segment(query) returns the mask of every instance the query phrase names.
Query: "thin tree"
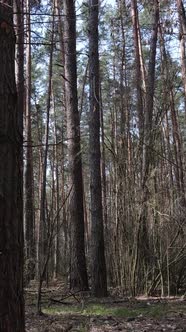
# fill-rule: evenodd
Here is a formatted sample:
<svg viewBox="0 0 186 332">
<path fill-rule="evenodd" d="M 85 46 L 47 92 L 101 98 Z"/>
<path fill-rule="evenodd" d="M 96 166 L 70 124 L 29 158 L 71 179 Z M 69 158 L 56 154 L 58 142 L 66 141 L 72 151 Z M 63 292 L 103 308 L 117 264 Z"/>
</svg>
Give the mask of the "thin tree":
<svg viewBox="0 0 186 332">
<path fill-rule="evenodd" d="M 76 52 L 76 21 L 74 0 L 64 0 L 64 38 L 65 60 L 65 89 L 67 120 L 68 151 L 69 172 L 70 184 L 72 189 L 70 199 L 70 209 L 71 231 L 71 249 L 70 256 L 71 254 L 70 273 L 70 285 L 71 289 L 88 290 L 88 280 L 86 267 L 84 235 L 84 217 L 83 194 L 82 165 L 81 157 L 80 134 L 80 121 L 78 109 L 77 88 L 77 75 Z"/>
<path fill-rule="evenodd" d="M 107 280 L 104 247 L 103 217 L 102 198 L 101 170 L 100 131 L 100 95 L 99 72 L 98 34 L 98 24 L 99 4 L 98 0 L 91 0 L 89 3 L 89 68 L 90 90 L 90 126 L 89 124 L 90 132 L 90 181 L 91 203 L 91 244 L 92 266 L 92 291 L 94 295 L 98 297 L 107 295 Z"/>
<path fill-rule="evenodd" d="M 184 90 L 184 95 L 185 111 L 186 113 L 186 45 L 185 47 L 186 39 L 186 15 L 184 5 L 182 0 L 177 0 L 177 4 L 178 14 L 180 29 L 179 37 L 180 41 L 180 47 L 181 65 L 181 69 L 182 79 Z"/>
<path fill-rule="evenodd" d="M 47 236 L 49 232 L 47 227 L 49 227 L 47 218 L 46 214 L 47 194 L 46 188 L 47 172 L 47 166 L 49 147 L 48 142 L 49 144 L 49 128 L 50 114 L 51 106 L 52 84 L 53 65 L 54 29 L 55 19 L 54 12 L 54 8 L 53 11 L 52 29 L 51 34 L 51 44 L 49 57 L 48 80 L 47 103 L 46 117 L 45 136 L 45 146 L 43 156 L 42 182 L 41 189 L 40 213 L 39 237 L 39 256 L 38 254 L 39 262 L 39 280 L 38 289 L 37 308 L 38 314 L 41 314 L 41 292 L 43 281 L 45 280 L 46 276 L 48 260 L 46 258 L 48 255 L 47 251 L 48 247 L 48 241 Z"/>
<path fill-rule="evenodd" d="M 148 207 L 149 193 L 147 185 L 151 169 L 153 155 L 152 154 L 153 132 L 153 117 L 154 113 L 153 110 L 154 104 L 155 82 L 156 55 L 157 45 L 158 32 L 159 18 L 159 1 L 157 0 L 154 3 L 153 26 L 151 38 L 149 59 L 147 81 L 146 92 L 144 126 L 144 136 L 143 159 L 143 169 L 141 189 L 142 191 L 142 206 L 139 219 L 139 226 L 137 234 L 136 258 L 136 262 L 140 263 L 141 266 L 143 261 L 143 263 L 145 270 L 148 265 L 149 253 L 149 244 L 147 219 L 148 217 Z"/>
<path fill-rule="evenodd" d="M 27 26 L 27 32 L 26 37 L 27 35 L 26 54 L 26 74 L 25 83 L 26 87 L 25 92 L 25 140 L 26 144 L 25 151 L 25 158 L 24 181 L 24 193 L 25 197 L 24 214 L 25 238 L 25 248 L 26 248 L 25 252 L 28 265 L 28 267 L 33 271 L 28 271 L 28 279 L 33 278 L 34 276 L 33 261 L 35 252 L 34 243 L 34 215 L 33 192 L 33 163 L 32 144 L 31 121 L 31 38 L 30 15 L 30 1 L 28 0 L 26 2 L 27 14 L 26 18 Z M 29 272 L 31 272 L 30 276 Z"/>
<path fill-rule="evenodd" d="M 0 160 L 0 254 L 0 331 L 5 332 L 24 332 L 24 311 L 23 288 L 23 226 L 22 203 L 22 127 L 20 123 L 22 109 L 18 109 L 15 79 L 15 66 L 14 62 L 15 52 L 15 35 L 13 27 L 13 4 L 11 0 L 0 4 L 0 45 L 1 49 L 0 56 Z"/>
<path fill-rule="evenodd" d="M 141 140 L 143 140 L 144 122 L 144 107 L 143 103 L 142 84 L 142 73 L 140 57 L 140 53 L 139 40 L 140 36 L 138 32 L 139 32 L 138 19 L 138 14 L 137 1 L 135 0 L 131 0 L 131 11 L 133 28 L 134 46 L 135 53 L 136 77 L 136 82 L 137 102 L 137 109 L 139 124 L 140 141 Z"/>
</svg>

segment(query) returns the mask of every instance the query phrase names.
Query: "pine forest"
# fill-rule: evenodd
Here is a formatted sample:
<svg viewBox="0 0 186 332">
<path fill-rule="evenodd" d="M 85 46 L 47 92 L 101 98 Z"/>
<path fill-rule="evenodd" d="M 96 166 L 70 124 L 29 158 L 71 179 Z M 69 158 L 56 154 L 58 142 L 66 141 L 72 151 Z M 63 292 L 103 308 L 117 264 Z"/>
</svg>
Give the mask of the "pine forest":
<svg viewBox="0 0 186 332">
<path fill-rule="evenodd" d="M 0 5 L 0 332 L 53 331 L 183 331 L 186 324 L 186 229 L 186 0 L 1 0 Z M 156 319 L 150 314 L 156 309 Z M 161 316 L 164 309 L 168 318 Z M 71 318 L 65 318 L 64 313 L 69 313 Z M 166 321 L 172 316 L 172 323 Z M 124 319 L 119 322 L 117 316 Z"/>
</svg>

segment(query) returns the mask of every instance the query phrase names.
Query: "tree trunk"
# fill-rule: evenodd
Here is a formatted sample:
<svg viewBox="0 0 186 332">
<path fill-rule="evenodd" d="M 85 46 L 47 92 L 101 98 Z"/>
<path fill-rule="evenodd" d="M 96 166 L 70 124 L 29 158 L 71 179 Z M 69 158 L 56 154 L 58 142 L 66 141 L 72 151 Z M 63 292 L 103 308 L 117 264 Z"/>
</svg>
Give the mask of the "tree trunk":
<svg viewBox="0 0 186 332">
<path fill-rule="evenodd" d="M 32 147 L 31 120 L 31 42 L 30 19 L 30 2 L 31 1 L 27 0 L 26 6 L 27 10 L 27 15 L 26 19 L 27 25 L 27 34 L 26 57 L 26 77 L 25 81 L 26 85 L 25 102 L 25 139 L 26 143 L 25 152 L 25 158 L 24 191 L 25 199 L 24 212 L 25 238 L 25 243 L 26 253 L 25 251 L 28 267 L 28 274 L 31 272 L 30 276 L 28 275 L 29 279 L 34 279 L 34 257 L 35 253 L 34 242 L 34 216 L 33 193 L 33 170 Z"/>
<path fill-rule="evenodd" d="M 151 161 L 151 147 L 152 137 L 153 115 L 154 96 L 155 74 L 156 53 L 157 41 L 158 30 L 159 16 L 159 4 L 158 0 L 156 0 L 154 4 L 154 20 L 150 49 L 150 54 L 148 70 L 146 98 L 145 122 L 145 126 L 144 141 L 145 144 L 144 149 L 144 155 L 143 184 L 143 188 L 146 184 L 146 183 L 149 173 L 149 169 Z"/>
<path fill-rule="evenodd" d="M 89 20 L 89 66 L 90 88 L 90 181 L 91 203 L 91 234 L 92 276 L 92 291 L 94 295 L 98 297 L 107 295 L 107 280 L 104 247 L 103 219 L 102 198 L 101 172 L 100 159 L 101 161 L 100 142 L 100 95 L 99 72 L 98 36 L 98 7 L 99 5 L 98 0 L 93 0 L 89 2 L 89 9 L 90 13 Z"/>
<path fill-rule="evenodd" d="M 5 332 L 24 332 L 24 311 L 23 288 L 23 226 L 22 203 L 22 127 L 20 123 L 22 109 L 18 109 L 15 79 L 15 69 L 14 65 L 15 47 L 15 34 L 13 28 L 13 22 L 12 1 L 6 1 L 6 4 L 0 4 L 0 46 L 1 50 L 0 55 L 0 160 L 0 254 L 0 331 Z"/>
<path fill-rule="evenodd" d="M 64 31 L 65 53 L 65 73 L 66 103 L 67 121 L 68 155 L 70 185 L 72 188 L 70 199 L 71 236 L 71 255 L 70 278 L 70 285 L 71 289 L 88 289 L 88 280 L 86 267 L 84 235 L 84 218 L 83 195 L 82 164 L 81 157 L 80 134 L 80 122 L 78 109 L 77 88 L 77 75 L 76 52 L 76 26 L 75 5 L 73 0 L 64 0 Z"/>
<path fill-rule="evenodd" d="M 143 141 L 144 121 L 144 112 L 143 103 L 142 84 L 143 80 L 142 75 L 141 63 L 140 58 L 139 39 L 140 35 L 138 32 L 139 31 L 138 20 L 138 15 L 137 4 L 136 0 L 131 0 L 131 11 L 133 27 L 133 31 L 134 43 L 135 53 L 136 73 L 136 80 L 137 100 L 137 109 L 139 124 L 139 129 L 140 139 L 141 143 Z"/>
<path fill-rule="evenodd" d="M 147 184 L 149 177 L 151 169 L 153 153 L 152 151 L 153 133 L 152 131 L 153 127 L 153 116 L 154 96 L 155 74 L 156 52 L 158 31 L 159 15 L 159 1 L 157 0 L 154 3 L 154 19 L 152 35 L 151 40 L 149 60 L 148 73 L 146 91 L 144 129 L 143 167 L 142 190 L 141 210 L 139 220 L 139 225 L 137 233 L 137 239 L 138 243 L 137 248 L 140 252 L 138 256 L 138 262 L 141 266 L 144 263 L 145 270 L 148 266 L 148 262 L 150 253 L 149 250 L 149 241 L 147 219 L 148 221 L 148 204 L 150 193 Z M 140 274 L 137 278 L 141 278 Z M 148 271 L 143 271 L 146 273 Z"/>
<path fill-rule="evenodd" d="M 48 243 L 49 239 L 46 237 L 50 235 L 49 228 L 49 221 L 46 217 L 46 204 L 47 196 L 46 191 L 47 169 L 48 152 L 49 146 L 48 147 L 49 135 L 49 130 L 50 112 L 51 104 L 52 84 L 53 62 L 53 54 L 54 32 L 54 26 L 55 22 L 54 10 L 53 11 L 52 27 L 51 36 L 51 44 L 49 60 L 48 86 L 47 103 L 46 121 L 45 134 L 45 147 L 43 157 L 43 164 L 42 183 L 41 190 L 40 213 L 39 237 L 39 284 L 38 289 L 37 310 L 39 315 L 41 312 L 41 292 L 42 284 L 46 277 L 47 267 L 48 262 L 49 258 L 47 259 L 48 254 Z"/>
<path fill-rule="evenodd" d="M 180 46 L 181 64 L 181 69 L 182 79 L 184 90 L 184 94 L 185 112 L 185 116 L 186 114 L 186 51 L 185 47 L 186 35 L 186 15 L 184 6 L 182 0 L 177 0 L 178 15 L 179 19 L 180 29 Z"/>
</svg>

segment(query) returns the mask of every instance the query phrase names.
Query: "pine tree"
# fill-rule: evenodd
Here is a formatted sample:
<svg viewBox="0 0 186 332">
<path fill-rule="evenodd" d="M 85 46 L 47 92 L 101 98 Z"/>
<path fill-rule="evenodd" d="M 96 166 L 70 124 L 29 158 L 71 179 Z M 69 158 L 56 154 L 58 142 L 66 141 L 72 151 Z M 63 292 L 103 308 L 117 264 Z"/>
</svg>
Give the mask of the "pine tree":
<svg viewBox="0 0 186 332">
<path fill-rule="evenodd" d="M 70 268 L 70 285 L 71 289 L 88 290 L 88 280 L 86 267 L 84 233 L 84 218 L 83 195 L 82 163 L 81 158 L 80 133 L 80 121 L 78 109 L 77 88 L 77 75 L 76 52 L 76 26 L 75 5 L 73 0 L 66 0 L 64 3 L 64 13 L 65 17 L 64 24 L 64 42 L 65 56 L 65 88 L 67 120 L 68 155 L 70 184 L 71 188 L 70 202 L 71 242 L 70 261 L 71 259 Z"/>
<path fill-rule="evenodd" d="M 15 47 L 15 34 L 13 28 L 13 20 L 12 1 L 8 1 L 0 4 L 0 45 L 1 49 L 0 56 L 0 160 L 0 254 L 0 314 L 0 330 L 3 332 L 24 332 L 24 312 L 23 289 L 23 235 L 22 194 L 22 128 L 20 121 L 22 109 L 18 109 L 15 79 L 15 69 L 14 65 Z"/>
<path fill-rule="evenodd" d="M 89 3 L 89 65 L 90 93 L 90 126 L 89 124 L 90 132 L 90 181 L 91 203 L 91 235 L 92 277 L 92 291 L 95 296 L 107 296 L 107 280 L 104 246 L 103 214 L 102 203 L 101 165 L 100 162 L 101 161 L 100 142 L 100 94 L 99 71 L 98 37 L 98 25 L 99 3 L 97 0 L 91 0 Z"/>
</svg>

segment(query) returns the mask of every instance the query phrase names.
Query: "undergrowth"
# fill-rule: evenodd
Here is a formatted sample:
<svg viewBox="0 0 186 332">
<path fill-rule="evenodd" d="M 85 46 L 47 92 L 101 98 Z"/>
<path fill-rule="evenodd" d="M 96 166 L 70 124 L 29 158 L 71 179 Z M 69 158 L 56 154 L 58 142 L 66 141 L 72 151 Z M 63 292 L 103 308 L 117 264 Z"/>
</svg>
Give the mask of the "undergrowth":
<svg viewBox="0 0 186 332">
<path fill-rule="evenodd" d="M 127 318 L 129 317 L 134 318 L 142 316 L 146 317 L 159 318 L 167 316 L 165 315 L 171 314 L 171 311 L 176 311 L 181 312 L 186 311 L 186 306 L 177 306 L 173 307 L 168 304 L 161 303 L 159 304 L 153 304 L 141 306 L 132 307 L 120 306 L 114 306 L 110 305 L 110 306 L 102 304 L 88 304 L 83 308 L 79 305 L 75 305 L 67 307 L 65 306 L 53 306 L 46 308 L 44 308 L 43 312 L 49 314 L 71 314 L 71 315 L 75 314 L 87 316 L 111 316 Z"/>
</svg>

